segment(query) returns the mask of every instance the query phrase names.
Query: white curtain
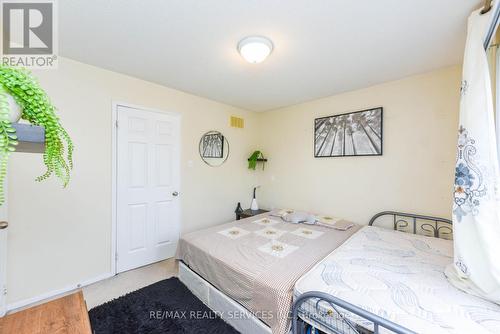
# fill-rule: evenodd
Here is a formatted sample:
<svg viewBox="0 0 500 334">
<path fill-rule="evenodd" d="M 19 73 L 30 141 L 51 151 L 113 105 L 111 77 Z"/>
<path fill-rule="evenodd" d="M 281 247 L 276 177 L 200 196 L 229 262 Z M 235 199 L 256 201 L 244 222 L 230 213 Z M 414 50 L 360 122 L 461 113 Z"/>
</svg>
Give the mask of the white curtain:
<svg viewBox="0 0 500 334">
<path fill-rule="evenodd" d="M 467 292 L 500 304 L 500 197 L 499 168 L 492 91 L 486 51 L 483 46 L 485 35 L 491 23 L 491 12 L 481 16 L 478 11 L 471 15 L 468 22 L 468 32 L 464 62 L 461 95 L 460 114 L 454 194 L 453 214 L 454 242 L 454 263 L 446 269 L 446 275 L 452 284 Z"/>
</svg>

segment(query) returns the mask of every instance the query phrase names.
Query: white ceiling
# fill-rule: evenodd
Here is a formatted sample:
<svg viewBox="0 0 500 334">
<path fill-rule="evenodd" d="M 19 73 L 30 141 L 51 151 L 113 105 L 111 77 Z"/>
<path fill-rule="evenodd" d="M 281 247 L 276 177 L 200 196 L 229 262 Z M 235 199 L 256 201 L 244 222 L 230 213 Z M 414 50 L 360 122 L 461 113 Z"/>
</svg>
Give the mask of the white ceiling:
<svg viewBox="0 0 500 334">
<path fill-rule="evenodd" d="M 341 0 L 121 0 L 59 0 L 60 48 L 61 55 L 90 64 L 127 74 L 177 89 L 250 110 L 263 111 L 298 103 L 460 63 L 462 56 L 466 31 L 466 19 L 472 10 L 479 7 L 481 0 L 367 0 L 361 1 Z M 258 65 L 246 63 L 237 52 L 236 45 L 241 38 L 254 34 L 268 36 L 276 46 L 268 60 Z"/>
</svg>

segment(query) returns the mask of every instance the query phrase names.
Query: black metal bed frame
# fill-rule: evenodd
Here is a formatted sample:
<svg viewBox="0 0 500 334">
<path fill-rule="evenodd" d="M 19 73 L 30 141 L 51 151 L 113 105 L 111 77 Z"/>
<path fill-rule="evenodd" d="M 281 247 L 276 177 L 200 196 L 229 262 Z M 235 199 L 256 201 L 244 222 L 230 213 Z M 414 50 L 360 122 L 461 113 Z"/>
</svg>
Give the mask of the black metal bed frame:
<svg viewBox="0 0 500 334">
<path fill-rule="evenodd" d="M 451 220 L 442 218 L 406 213 L 391 211 L 384 211 L 373 216 L 369 222 L 369 226 L 373 226 L 374 222 L 380 217 L 390 215 L 388 216 L 393 216 L 393 229 L 400 231 L 405 228 L 409 227 L 412 222 L 412 231 L 413 234 L 417 234 L 418 231 L 417 226 L 419 221 L 427 221 L 424 223 L 420 224 L 420 229 L 424 232 L 428 233 L 437 238 L 452 236 Z M 408 222 L 408 218 L 411 218 L 410 222 Z"/>
<path fill-rule="evenodd" d="M 340 324 L 334 328 L 325 322 L 319 322 L 323 327 L 335 334 L 380 334 L 380 327 L 397 334 L 416 334 L 415 332 L 356 306 L 334 296 L 318 291 L 311 291 L 301 295 L 294 301 L 292 309 L 292 334 L 302 334 L 302 329 L 298 327 L 299 310 L 303 316 L 317 320 L 319 314 L 321 318 L 320 303 L 327 303 L 332 309 L 335 316 Z M 385 211 L 377 214 L 372 217 L 369 222 L 369 226 L 373 226 L 376 220 L 384 216 L 393 216 L 392 224 L 394 230 L 409 232 L 416 234 L 418 232 L 438 238 L 442 237 L 448 239 L 452 237 L 452 221 L 448 219 L 393 211 Z M 349 319 L 346 315 L 350 313 L 368 321 L 373 324 L 373 331 L 369 330 Z M 307 311 L 301 308 L 305 302 L 312 299 L 314 300 L 315 309 L 312 311 Z"/>
</svg>

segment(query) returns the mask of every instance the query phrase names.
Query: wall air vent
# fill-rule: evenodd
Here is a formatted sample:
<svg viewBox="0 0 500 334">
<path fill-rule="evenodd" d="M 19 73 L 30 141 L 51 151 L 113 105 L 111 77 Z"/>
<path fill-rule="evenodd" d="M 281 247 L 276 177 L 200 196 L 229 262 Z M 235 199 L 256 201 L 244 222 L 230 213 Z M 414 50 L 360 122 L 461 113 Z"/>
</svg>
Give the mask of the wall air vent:
<svg viewBox="0 0 500 334">
<path fill-rule="evenodd" d="M 234 116 L 231 116 L 230 119 L 230 123 L 231 127 L 240 128 L 244 128 L 244 120 L 245 119 Z"/>
</svg>

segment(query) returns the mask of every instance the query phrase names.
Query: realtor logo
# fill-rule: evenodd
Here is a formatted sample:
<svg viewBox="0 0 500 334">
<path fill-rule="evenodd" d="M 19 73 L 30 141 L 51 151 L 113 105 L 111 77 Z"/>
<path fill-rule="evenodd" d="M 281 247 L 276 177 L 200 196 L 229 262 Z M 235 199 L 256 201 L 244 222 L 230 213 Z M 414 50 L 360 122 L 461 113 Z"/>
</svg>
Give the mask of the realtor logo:
<svg viewBox="0 0 500 334">
<path fill-rule="evenodd" d="M 55 68 L 57 59 L 56 50 L 57 43 L 56 43 L 55 4 L 54 0 L 47 0 L 41 1 L 33 0 L 29 1 L 13 0 L 1 0 L 2 34 L 2 57 L 1 61 L 2 65 L 38 68 Z"/>
</svg>

